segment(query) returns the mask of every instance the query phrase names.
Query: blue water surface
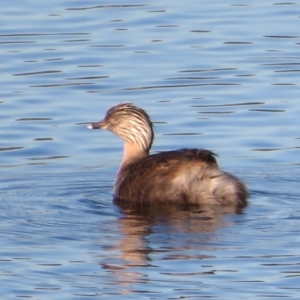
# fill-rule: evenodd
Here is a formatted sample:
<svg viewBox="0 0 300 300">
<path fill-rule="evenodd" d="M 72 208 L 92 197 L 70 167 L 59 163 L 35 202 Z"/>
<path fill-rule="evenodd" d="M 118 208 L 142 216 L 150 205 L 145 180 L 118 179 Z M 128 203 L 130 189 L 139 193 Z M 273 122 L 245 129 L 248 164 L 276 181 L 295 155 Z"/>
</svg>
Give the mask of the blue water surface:
<svg viewBox="0 0 300 300">
<path fill-rule="evenodd" d="M 300 224 L 299 193 L 299 157 L 300 139 L 299 128 L 300 18 L 298 2 L 250 1 L 151 1 L 58 1 L 42 2 L 26 0 L 19 2 L 3 2 L 1 6 L 0 44 L 2 49 L 0 59 L 1 82 L 0 97 L 1 136 L 0 153 L 0 267 L 0 299 L 115 299 L 121 297 L 129 299 L 234 299 L 299 298 L 300 240 L 298 230 Z M 202 147 L 217 152 L 220 166 L 225 170 L 234 173 L 245 181 L 250 191 L 249 207 L 240 214 L 218 214 L 210 211 L 208 216 L 198 211 L 177 211 L 140 213 L 121 209 L 112 203 L 113 184 L 122 156 L 122 141 L 107 131 L 87 131 L 86 123 L 102 119 L 108 107 L 121 102 L 132 102 L 146 110 L 154 120 L 156 136 L 152 152 L 188 147 Z"/>
</svg>

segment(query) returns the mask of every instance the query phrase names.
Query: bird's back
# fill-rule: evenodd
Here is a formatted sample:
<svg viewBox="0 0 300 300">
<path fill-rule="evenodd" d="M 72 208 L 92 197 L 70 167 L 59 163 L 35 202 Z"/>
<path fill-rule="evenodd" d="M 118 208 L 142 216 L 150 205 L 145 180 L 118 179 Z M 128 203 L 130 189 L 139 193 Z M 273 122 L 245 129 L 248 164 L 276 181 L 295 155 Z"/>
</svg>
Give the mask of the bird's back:
<svg viewBox="0 0 300 300">
<path fill-rule="evenodd" d="M 241 207 L 245 206 L 245 202 L 247 197 L 247 192 L 242 182 L 232 175 L 221 171 L 218 167 L 214 154 L 208 150 L 198 149 L 181 149 L 181 150 L 162 152 L 148 156 L 120 170 L 116 184 L 115 197 L 118 202 L 127 202 L 139 204 L 150 204 L 158 203 L 162 204 L 175 203 L 181 205 L 192 205 L 219 204 L 223 206 L 232 205 Z"/>
</svg>

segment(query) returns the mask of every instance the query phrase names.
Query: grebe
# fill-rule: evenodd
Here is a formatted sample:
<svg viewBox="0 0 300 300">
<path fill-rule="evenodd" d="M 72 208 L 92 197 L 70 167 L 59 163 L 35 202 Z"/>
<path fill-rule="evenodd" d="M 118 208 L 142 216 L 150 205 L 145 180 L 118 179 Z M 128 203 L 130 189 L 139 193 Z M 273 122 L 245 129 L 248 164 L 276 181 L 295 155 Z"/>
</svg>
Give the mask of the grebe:
<svg viewBox="0 0 300 300">
<path fill-rule="evenodd" d="M 123 139 L 125 143 L 122 162 L 117 175 L 114 187 L 114 198 L 119 203 L 131 203 L 143 205 L 150 204 L 160 204 L 198 205 L 214 205 L 226 207 L 244 208 L 247 204 L 248 192 L 243 182 L 233 175 L 219 169 L 214 152 L 202 149 L 182 149 L 149 155 L 154 136 L 153 125 L 148 114 L 142 109 L 137 107 L 130 103 L 125 103 L 111 107 L 102 121 L 89 124 L 88 129 L 107 129 Z"/>
</svg>

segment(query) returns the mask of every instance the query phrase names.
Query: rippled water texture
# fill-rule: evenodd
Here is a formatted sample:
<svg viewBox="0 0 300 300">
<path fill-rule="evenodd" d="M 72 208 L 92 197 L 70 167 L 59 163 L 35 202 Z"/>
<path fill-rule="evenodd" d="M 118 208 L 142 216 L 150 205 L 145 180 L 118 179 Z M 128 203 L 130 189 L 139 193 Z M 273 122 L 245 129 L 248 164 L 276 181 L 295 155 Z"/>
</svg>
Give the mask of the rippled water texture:
<svg viewBox="0 0 300 300">
<path fill-rule="evenodd" d="M 299 215 L 299 141 L 300 5 L 295 2 L 249 1 L 133 1 L 7 1 L 1 5 L 0 56 L 1 85 L 0 94 L 1 137 L 0 152 L 1 183 L 0 220 L 0 299 L 88 299 L 93 298 L 116 299 L 121 296 L 128 299 L 248 299 L 299 298 L 300 262 Z M 107 108 L 121 102 L 133 102 L 148 111 L 155 124 L 156 137 L 152 152 L 187 147 L 201 147 L 215 151 L 222 168 L 239 176 L 247 183 L 251 194 L 249 207 L 240 214 L 221 215 L 214 211 L 144 211 L 122 210 L 111 202 L 114 179 L 122 156 L 122 142 L 109 132 L 86 130 L 86 122 L 101 120 Z"/>
</svg>

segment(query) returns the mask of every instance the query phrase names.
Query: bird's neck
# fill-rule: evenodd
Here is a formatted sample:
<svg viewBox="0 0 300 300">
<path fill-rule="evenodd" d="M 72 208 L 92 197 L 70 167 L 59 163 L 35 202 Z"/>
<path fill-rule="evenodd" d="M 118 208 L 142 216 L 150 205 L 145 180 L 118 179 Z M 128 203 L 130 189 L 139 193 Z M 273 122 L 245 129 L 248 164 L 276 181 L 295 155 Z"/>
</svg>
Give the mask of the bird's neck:
<svg viewBox="0 0 300 300">
<path fill-rule="evenodd" d="M 122 165 L 130 165 L 143 158 L 149 155 L 149 150 L 142 149 L 137 145 L 138 144 L 125 142 L 123 156 Z"/>
<path fill-rule="evenodd" d="M 137 145 L 138 144 L 125 142 L 124 148 L 123 157 L 120 168 L 119 169 L 115 184 L 115 191 L 116 191 L 122 182 L 125 177 L 127 176 L 131 166 L 135 163 L 148 156 L 149 154 L 149 150 L 142 149 Z"/>
</svg>

